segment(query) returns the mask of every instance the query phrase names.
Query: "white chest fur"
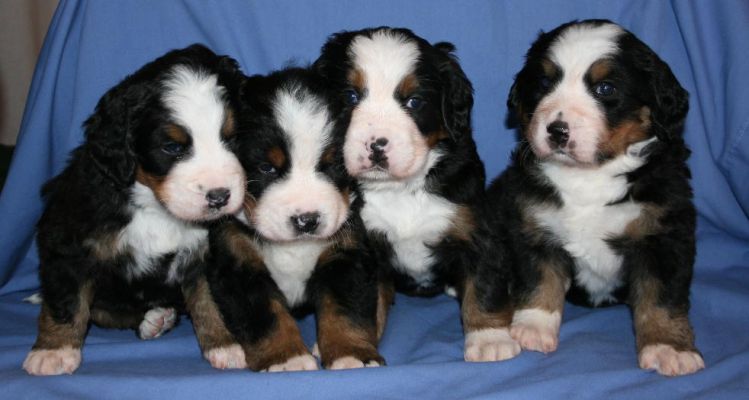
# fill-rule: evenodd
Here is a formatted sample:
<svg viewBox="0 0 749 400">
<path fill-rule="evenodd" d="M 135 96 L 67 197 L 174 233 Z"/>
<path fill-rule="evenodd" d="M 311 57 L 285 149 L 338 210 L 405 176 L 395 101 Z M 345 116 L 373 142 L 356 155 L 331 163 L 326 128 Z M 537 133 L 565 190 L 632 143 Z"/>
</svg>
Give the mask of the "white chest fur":
<svg viewBox="0 0 749 400">
<path fill-rule="evenodd" d="M 384 233 L 393 247 L 394 253 L 393 267 L 411 276 L 418 284 L 427 284 L 432 280 L 431 268 L 434 262 L 430 246 L 438 243 L 444 236 L 445 231 L 451 226 L 456 209 L 456 205 L 440 197 L 426 192 L 420 187 L 415 189 L 411 186 L 402 186 L 398 187 L 381 187 L 364 191 L 365 205 L 361 213 L 366 228 Z"/>
<path fill-rule="evenodd" d="M 136 182 L 132 190 L 132 218 L 130 222 L 120 233 L 118 244 L 121 251 L 126 251 L 133 256 L 134 264 L 128 272 L 131 278 L 147 275 L 154 272 L 155 265 L 154 261 L 160 257 L 170 253 L 176 253 L 168 272 L 167 281 L 176 281 L 180 273 L 179 269 L 191 258 L 198 256 L 204 251 L 207 245 L 207 230 L 199 226 L 185 222 L 169 214 L 158 202 L 149 188 Z"/>
<path fill-rule="evenodd" d="M 275 282 L 286 298 L 289 305 L 294 306 L 299 304 L 305 300 L 307 283 L 317 264 L 319 257 L 330 244 L 324 241 L 310 240 L 308 241 L 278 242 L 259 245 L 265 264 Z"/>
<path fill-rule="evenodd" d="M 612 291 L 621 284 L 620 273 L 622 258 L 611 249 L 606 240 L 621 234 L 629 223 L 640 215 L 641 206 L 631 201 L 610 205 L 624 197 L 630 187 L 623 173 L 641 166 L 644 160 L 626 155 L 618 158 L 597 169 L 585 169 L 562 166 L 555 164 L 542 164 L 542 171 L 557 189 L 563 202 L 563 207 L 536 206 L 531 210 L 531 214 L 539 224 L 552 231 L 563 246 L 575 259 L 577 284 L 587 289 L 590 295 L 590 299 L 594 304 L 611 299 Z"/>
</svg>

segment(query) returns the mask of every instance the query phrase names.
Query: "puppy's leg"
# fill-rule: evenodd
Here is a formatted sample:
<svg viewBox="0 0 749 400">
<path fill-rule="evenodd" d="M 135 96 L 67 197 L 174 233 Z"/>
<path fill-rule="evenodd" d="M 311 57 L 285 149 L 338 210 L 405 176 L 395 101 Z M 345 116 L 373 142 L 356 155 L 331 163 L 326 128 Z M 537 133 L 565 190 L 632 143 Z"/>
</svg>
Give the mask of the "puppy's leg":
<svg viewBox="0 0 749 400">
<path fill-rule="evenodd" d="M 568 276 L 555 263 L 542 263 L 538 265 L 539 271 L 539 278 L 535 283 L 535 287 L 527 298 L 518 306 L 513 317 L 510 332 L 512 336 L 520 345 L 524 349 L 546 353 L 556 351 L 558 344 L 558 340 L 566 290 L 568 289 L 570 281 Z"/>
<path fill-rule="evenodd" d="M 244 350 L 236 341 L 226 327 L 217 306 L 214 301 L 208 284 L 204 277 L 199 277 L 192 283 L 186 284 L 184 290 L 187 308 L 192 320 L 197 339 L 205 357 L 214 368 L 223 369 L 246 368 L 247 366 Z"/>
<path fill-rule="evenodd" d="M 639 365 L 644 369 L 652 369 L 663 375 L 673 376 L 690 374 L 704 368 L 704 360 L 694 344 L 694 335 L 688 320 L 688 298 L 682 298 L 672 302 L 665 303 L 661 300 L 675 293 L 664 293 L 663 284 L 653 277 L 645 276 L 634 281 L 632 294 L 633 316 L 637 341 Z M 680 304 L 676 308 L 673 304 Z"/>
<path fill-rule="evenodd" d="M 288 311 L 282 294 L 265 267 L 263 260 L 246 228 L 236 221 L 228 221 L 221 226 L 212 228 L 210 235 L 211 258 L 206 269 L 208 292 L 213 301 L 207 303 L 211 307 L 204 314 L 204 318 L 211 318 L 210 326 L 218 326 L 220 320 L 244 352 L 247 367 L 256 371 L 279 371 L 312 370 L 317 369 L 317 363 L 304 344 L 295 321 Z M 205 293 L 202 298 L 209 298 Z"/>
<path fill-rule="evenodd" d="M 509 329 L 512 318 L 512 307 L 506 295 L 497 292 L 501 288 L 489 288 L 497 290 L 487 294 L 484 288 L 478 289 L 475 276 L 468 276 L 463 286 L 461 302 L 461 311 L 465 337 L 464 357 L 466 361 L 475 362 L 501 361 L 512 358 L 519 354 L 521 349 L 518 343 L 511 337 Z"/>
<path fill-rule="evenodd" d="M 387 286 L 378 284 L 375 271 L 368 265 L 363 264 L 368 260 L 360 260 L 359 254 L 354 250 L 349 252 L 323 255 L 310 283 L 314 291 L 318 326 L 318 348 L 322 365 L 328 369 L 344 369 L 383 366 L 386 362 L 377 350 L 377 344 L 384 327 L 387 308 L 392 300 L 392 290 Z"/>
<path fill-rule="evenodd" d="M 66 297 L 47 289 L 45 293 L 38 322 L 39 333 L 31 351 L 27 356 L 22 366 L 30 375 L 50 375 L 71 374 L 79 367 L 81 360 L 81 349 L 87 329 L 89 320 L 90 306 L 93 296 L 93 289 L 91 283 L 84 283 L 76 286 L 77 293 Z"/>
</svg>

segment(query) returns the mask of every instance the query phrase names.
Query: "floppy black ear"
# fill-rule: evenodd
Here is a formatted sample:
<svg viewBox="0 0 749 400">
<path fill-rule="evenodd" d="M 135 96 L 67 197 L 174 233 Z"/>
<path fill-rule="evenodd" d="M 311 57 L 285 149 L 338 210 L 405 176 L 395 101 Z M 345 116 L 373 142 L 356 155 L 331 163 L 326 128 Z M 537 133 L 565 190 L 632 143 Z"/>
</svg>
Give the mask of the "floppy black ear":
<svg viewBox="0 0 749 400">
<path fill-rule="evenodd" d="M 445 42 L 435 43 L 434 47 L 441 53 L 443 59 L 439 65 L 439 72 L 441 76 L 443 84 L 442 101 L 442 109 L 445 126 L 453 140 L 458 140 L 459 137 L 470 136 L 471 132 L 471 114 L 473 103 L 473 89 L 471 83 L 460 66 L 457 58 L 454 54 L 455 48 L 453 44 Z"/>
<path fill-rule="evenodd" d="M 133 85 L 128 85 L 127 87 L 117 86 L 106 93 L 100 100 L 95 109 L 94 113 L 85 123 L 86 145 L 94 166 L 105 177 L 111 180 L 116 186 L 125 187 L 130 186 L 134 181 L 136 162 L 133 146 L 132 115 L 138 105 L 138 100 L 132 99 L 139 89 Z"/>
<path fill-rule="evenodd" d="M 650 98 L 646 100 L 651 110 L 652 125 L 656 136 L 661 140 L 668 141 L 680 137 L 683 131 L 683 127 L 689 106 L 688 93 L 680 84 L 667 64 L 663 61 L 650 49 L 643 43 L 641 43 L 644 54 L 634 60 L 639 69 L 646 75 L 649 88 Z"/>
</svg>

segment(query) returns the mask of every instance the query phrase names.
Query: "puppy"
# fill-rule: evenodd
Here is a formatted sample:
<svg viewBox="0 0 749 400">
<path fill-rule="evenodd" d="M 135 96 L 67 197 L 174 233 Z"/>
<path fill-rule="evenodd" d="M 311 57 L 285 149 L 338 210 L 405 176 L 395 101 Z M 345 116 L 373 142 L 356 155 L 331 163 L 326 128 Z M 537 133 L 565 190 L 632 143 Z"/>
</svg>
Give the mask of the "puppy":
<svg viewBox="0 0 749 400">
<path fill-rule="evenodd" d="M 45 185 L 42 192 L 47 205 L 38 224 L 38 243 L 42 300 L 38 336 L 22 367 L 32 375 L 70 374 L 80 365 L 82 346 L 89 322 L 108 327 L 137 329 L 143 339 L 158 337 L 173 325 L 182 302 L 181 284 L 186 267 L 200 262 L 207 248 L 208 230 L 197 223 L 237 212 L 243 204 L 245 177 L 240 164 L 230 149 L 234 132 L 235 82 L 242 76 L 235 61 L 227 57 L 220 57 L 201 45 L 194 45 L 184 49 L 172 51 L 146 65 L 111 89 L 101 98 L 93 114 L 85 123 L 85 142 L 74 151 L 65 170 Z"/>
<path fill-rule="evenodd" d="M 343 154 L 347 171 L 360 182 L 364 199 L 361 215 L 374 248 L 399 290 L 414 294 L 431 295 L 443 292 L 446 287 L 455 288 L 462 305 L 462 318 L 466 335 L 465 359 L 471 361 L 493 361 L 514 357 L 521 349 L 508 333 L 512 314 L 502 269 L 494 268 L 492 263 L 503 256 L 483 232 L 484 219 L 480 210 L 484 193 L 485 173 L 472 138 L 471 113 L 473 102 L 472 87 L 454 55 L 454 45 L 447 43 L 430 44 L 407 29 L 382 27 L 331 35 L 313 67 L 322 74 L 336 95 L 334 106 L 339 119 L 346 129 Z"/>
<path fill-rule="evenodd" d="M 507 102 L 520 124 L 521 139 L 512 157 L 511 166 L 491 185 L 488 196 L 498 218 L 512 234 L 513 262 L 519 279 L 513 293 L 518 303 L 510 331 L 524 349 L 548 352 L 556 350 L 565 294 L 572 300 L 596 306 L 625 301 L 632 309 L 640 367 L 668 375 L 689 374 L 705 367 L 688 320 L 689 290 L 695 254 L 695 214 L 686 161 L 690 153 L 682 138 L 683 123 L 688 110 L 688 96 L 665 63 L 630 32 L 606 20 L 589 20 L 565 24 L 550 32 L 541 34 L 527 53 L 526 63 L 517 76 Z"/>
<path fill-rule="evenodd" d="M 217 367 L 247 367 L 256 371 L 317 370 L 317 363 L 303 342 L 291 311 L 314 310 L 317 320 L 318 349 L 323 368 L 338 369 L 385 365 L 376 349 L 382 331 L 385 300 L 378 301 L 378 271 L 366 247 L 363 225 L 359 216 L 362 200 L 352 179 L 346 174 L 341 153 L 342 135 L 337 131 L 322 82 L 307 69 L 288 69 L 263 77 L 249 77 L 242 88 L 243 107 L 238 116 L 238 154 L 247 176 L 247 198 L 240 219 L 224 221 L 212 228 L 210 236 L 211 256 L 206 281 L 198 284 L 202 301 L 219 312 L 207 310 L 205 315 L 221 315 L 211 325 L 198 328 L 207 334 L 201 339 L 206 356 Z"/>
</svg>

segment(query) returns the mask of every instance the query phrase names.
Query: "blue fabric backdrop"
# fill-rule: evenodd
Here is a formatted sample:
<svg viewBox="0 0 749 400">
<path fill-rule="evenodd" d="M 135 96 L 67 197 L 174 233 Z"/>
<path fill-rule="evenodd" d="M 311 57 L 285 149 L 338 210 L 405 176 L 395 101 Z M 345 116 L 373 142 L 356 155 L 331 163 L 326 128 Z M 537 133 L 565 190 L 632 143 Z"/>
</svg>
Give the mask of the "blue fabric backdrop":
<svg viewBox="0 0 749 400">
<path fill-rule="evenodd" d="M 62 1 L 55 15 L 37 65 L 11 170 L 0 200 L 0 364 L 1 398 L 190 398 L 213 397 L 274 398 L 495 398 L 502 394 L 514 398 L 564 397 L 587 398 L 724 398 L 749 396 L 749 274 L 749 89 L 749 1 L 696 1 L 449 1 L 445 0 L 327 1 Z M 159 340 L 141 343 L 132 332 L 92 329 L 83 351 L 83 365 L 73 376 L 40 378 L 26 376 L 20 366 L 35 337 L 38 307 L 19 301 L 38 287 L 38 259 L 33 239 L 34 226 L 42 210 L 39 186 L 63 168 L 69 151 L 82 141 L 81 125 L 103 93 L 129 73 L 168 50 L 199 42 L 237 58 L 246 73 L 264 73 L 292 62 L 303 64 L 315 59 L 328 34 L 341 30 L 383 25 L 408 27 L 429 40 L 454 42 L 464 69 L 476 88 L 474 115 L 475 136 L 489 176 L 496 176 L 506 165 L 515 134 L 505 126 L 507 93 L 527 49 L 538 33 L 573 19 L 610 18 L 632 31 L 667 60 L 692 99 L 685 134 L 694 154 L 690 160 L 699 218 L 696 275 L 692 290 L 692 321 L 708 368 L 694 376 L 669 379 L 638 369 L 630 317 L 626 307 L 591 310 L 570 306 L 566 307 L 559 351 L 549 355 L 528 352 L 503 363 L 471 364 L 462 362 L 462 337 L 457 304 L 450 298 L 421 299 L 398 296 L 381 347 L 389 367 L 353 371 L 268 374 L 214 370 L 202 359 L 188 320 Z M 309 317 L 300 322 L 307 342 L 314 342 L 314 321 Z"/>
</svg>

